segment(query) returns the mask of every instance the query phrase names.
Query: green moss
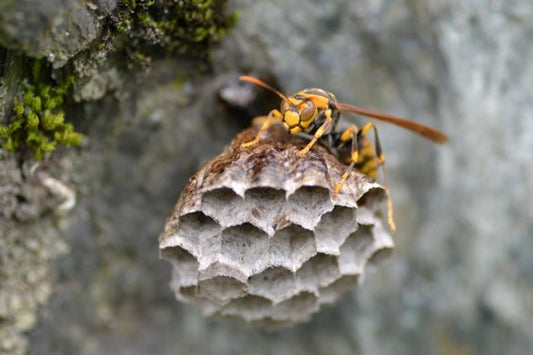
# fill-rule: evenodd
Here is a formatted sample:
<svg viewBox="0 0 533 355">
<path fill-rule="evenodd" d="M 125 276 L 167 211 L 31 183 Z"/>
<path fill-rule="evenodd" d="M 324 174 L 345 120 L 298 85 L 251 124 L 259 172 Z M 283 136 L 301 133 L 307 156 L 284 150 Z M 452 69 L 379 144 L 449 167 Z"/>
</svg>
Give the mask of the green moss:
<svg viewBox="0 0 533 355">
<path fill-rule="evenodd" d="M 0 142 L 7 150 L 14 151 L 29 149 L 37 159 L 41 160 L 46 152 L 52 151 L 59 145 L 72 146 L 80 144 L 83 136 L 75 131 L 72 125 L 64 122 L 65 115 L 62 106 L 67 91 L 73 83 L 73 76 L 68 76 L 60 82 L 53 84 L 49 84 L 50 78 L 43 77 L 42 60 L 32 60 L 31 65 L 30 76 L 22 80 L 13 102 L 13 109 L 14 115 L 7 125 L 0 125 Z"/>
<path fill-rule="evenodd" d="M 209 46 L 221 39 L 234 24 L 237 18 L 237 13 L 226 15 L 227 0 L 191 0 L 187 1 L 173 0 L 163 0 L 159 1 L 147 0 L 122 0 L 117 7 L 115 14 L 112 18 L 111 31 L 114 35 L 108 33 L 104 38 L 109 41 L 115 41 L 115 47 L 124 48 L 129 57 L 135 62 L 148 65 L 151 61 L 151 56 L 163 53 L 181 53 L 203 58 L 207 58 Z M 101 49 L 108 46 L 100 44 Z"/>
</svg>

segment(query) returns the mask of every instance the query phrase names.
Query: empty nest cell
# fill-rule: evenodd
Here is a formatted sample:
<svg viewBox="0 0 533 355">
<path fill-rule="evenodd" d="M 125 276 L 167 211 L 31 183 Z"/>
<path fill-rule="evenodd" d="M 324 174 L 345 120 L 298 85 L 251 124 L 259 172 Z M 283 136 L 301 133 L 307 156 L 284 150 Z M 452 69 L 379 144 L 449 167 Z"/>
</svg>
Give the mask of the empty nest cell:
<svg viewBox="0 0 533 355">
<path fill-rule="evenodd" d="M 353 233 L 358 227 L 357 223 L 354 223 L 356 216 L 356 209 L 340 206 L 336 206 L 333 210 L 323 215 L 320 222 L 315 229 L 316 242 L 317 246 L 317 251 L 329 255 L 340 255 L 340 247 L 352 232 Z"/>
<path fill-rule="evenodd" d="M 316 254 L 316 249 L 315 236 L 313 232 L 305 229 L 297 225 L 292 224 L 287 227 L 277 232 L 269 241 L 269 264 L 272 266 L 281 266 L 295 272 L 309 259 Z"/>
</svg>

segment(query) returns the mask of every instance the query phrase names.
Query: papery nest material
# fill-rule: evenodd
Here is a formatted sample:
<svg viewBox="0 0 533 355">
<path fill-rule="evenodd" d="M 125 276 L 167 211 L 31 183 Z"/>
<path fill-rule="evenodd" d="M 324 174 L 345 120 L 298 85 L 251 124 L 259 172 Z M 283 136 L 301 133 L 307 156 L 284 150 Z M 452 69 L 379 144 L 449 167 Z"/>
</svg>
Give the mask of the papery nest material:
<svg viewBox="0 0 533 355">
<path fill-rule="evenodd" d="M 241 143 L 251 140 L 257 133 L 257 127 L 252 127 L 239 134 L 225 151 L 207 163 L 189 182 L 168 219 L 160 239 L 160 255 L 172 264 L 171 287 L 178 299 L 196 305 L 204 315 L 238 318 L 253 322 L 288 323 L 305 321 L 324 304 L 332 303 L 363 279 L 366 264 L 391 250 L 394 246 L 392 238 L 383 225 L 380 208 L 386 197 L 386 190 L 375 181 L 355 171 L 351 174 L 339 194 L 333 194 L 333 189 L 347 167 L 324 147 L 317 145 L 302 158 L 296 154 L 307 142 L 304 138 L 289 135 L 280 125 L 274 125 L 257 145 L 241 149 Z"/>
</svg>

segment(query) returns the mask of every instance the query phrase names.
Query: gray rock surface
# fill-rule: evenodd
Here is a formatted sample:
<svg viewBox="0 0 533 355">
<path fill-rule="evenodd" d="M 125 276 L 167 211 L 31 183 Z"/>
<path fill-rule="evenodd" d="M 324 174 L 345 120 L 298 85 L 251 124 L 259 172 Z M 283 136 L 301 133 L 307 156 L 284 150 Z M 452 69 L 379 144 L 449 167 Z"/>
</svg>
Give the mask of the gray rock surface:
<svg viewBox="0 0 533 355">
<path fill-rule="evenodd" d="M 80 0 L 5 0 L 0 3 L 0 43 L 7 48 L 22 51 L 30 56 L 40 58 L 45 57 L 58 68 L 63 65 L 74 55 L 87 47 L 98 35 L 102 27 L 101 19 L 112 11 L 116 5 L 117 0 L 96 0 L 92 1 Z"/>
<path fill-rule="evenodd" d="M 235 0 L 232 6 L 240 11 L 240 21 L 213 55 L 214 74 L 202 77 L 195 76 L 178 60 L 159 61 L 141 81 L 125 80 L 113 97 L 107 95 L 97 103 L 87 104 L 83 113 L 88 118 L 77 124 L 91 139 L 85 150 L 66 152 L 71 178 L 79 196 L 77 208 L 53 228 L 67 235 L 70 253 L 57 260 L 50 300 L 39 309 L 37 324 L 28 334 L 29 353 L 130 354 L 303 354 L 527 354 L 533 346 L 533 208 L 533 105 L 533 40 L 533 4 L 528 0 L 479 2 L 426 0 L 414 2 L 341 0 L 300 2 Z M 398 128 L 377 124 L 387 161 L 387 181 L 395 206 L 398 231 L 395 236 L 396 251 L 393 257 L 368 273 L 366 283 L 335 306 L 322 311 L 308 323 L 274 332 L 204 319 L 198 311 L 175 301 L 169 288 L 170 270 L 166 262 L 158 260 L 158 234 L 187 179 L 209 158 L 221 151 L 241 127 L 238 119 L 228 117 L 215 95 L 232 73 L 250 73 L 275 79 L 273 83 L 286 93 L 314 85 L 334 92 L 339 100 L 409 117 L 444 130 L 452 140 L 445 146 L 437 146 Z M 1 37 L 12 36 L 4 24 L 13 14 L 4 11 L 11 1 L 0 4 Z M 0 334 L 5 339 L 21 342 L 20 334 L 10 328 Z"/>
</svg>

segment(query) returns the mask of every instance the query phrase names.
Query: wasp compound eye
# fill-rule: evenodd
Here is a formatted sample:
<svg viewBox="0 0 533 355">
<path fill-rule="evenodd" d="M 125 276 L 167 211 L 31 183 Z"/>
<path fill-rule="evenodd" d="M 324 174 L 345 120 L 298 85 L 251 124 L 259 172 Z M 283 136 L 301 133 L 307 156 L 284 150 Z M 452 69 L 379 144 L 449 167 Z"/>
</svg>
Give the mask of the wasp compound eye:
<svg viewBox="0 0 533 355">
<path fill-rule="evenodd" d="M 386 198 L 386 190 L 373 180 L 357 172 L 351 173 L 339 194 L 333 193 L 333 189 L 346 169 L 345 165 L 321 145 L 316 145 L 303 158 L 296 153 L 308 143 L 305 139 L 288 134 L 281 125 L 272 125 L 258 144 L 243 148 L 240 144 L 254 138 L 259 128 L 253 127 L 239 134 L 224 152 L 207 163 L 189 182 L 168 219 L 160 239 L 160 255 L 172 264 L 171 287 L 179 300 L 196 305 L 206 316 L 237 318 L 256 323 L 283 324 L 306 321 L 323 305 L 332 303 L 362 280 L 366 265 L 393 250 L 393 240 L 381 221 L 380 209 Z"/>
<path fill-rule="evenodd" d="M 317 109 L 315 105 L 314 105 L 312 101 L 305 101 L 299 105 L 300 115 L 301 119 L 303 122 L 307 122 L 312 120 L 316 118 L 317 113 Z"/>
</svg>

